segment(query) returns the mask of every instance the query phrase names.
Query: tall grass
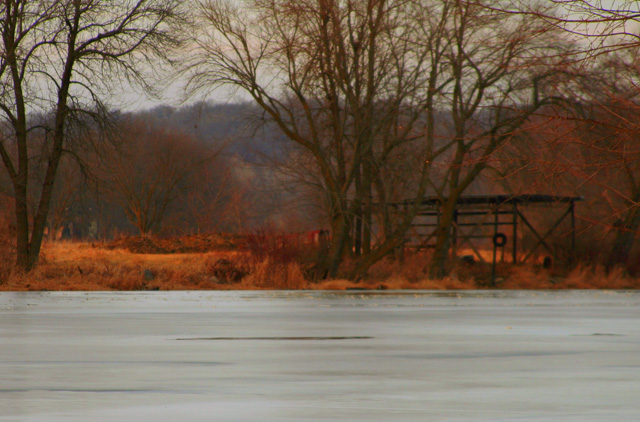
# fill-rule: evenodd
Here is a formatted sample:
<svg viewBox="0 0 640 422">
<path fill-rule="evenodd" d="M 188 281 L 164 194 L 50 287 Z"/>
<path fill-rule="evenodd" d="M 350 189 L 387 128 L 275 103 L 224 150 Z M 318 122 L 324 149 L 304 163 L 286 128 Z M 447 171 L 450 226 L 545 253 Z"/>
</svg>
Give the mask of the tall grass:
<svg viewBox="0 0 640 422">
<path fill-rule="evenodd" d="M 106 250 L 97 245 L 67 241 L 45 243 L 40 264 L 27 275 L 13 268 L 13 257 L 2 261 L 0 290 L 182 290 L 205 289 L 245 290 L 252 289 L 472 289 L 492 287 L 489 266 L 483 264 L 455 261 L 448 278 L 437 280 L 430 279 L 427 272 L 430 253 L 408 253 L 403 261 L 387 258 L 374 265 L 367 277 L 358 282 L 343 279 L 316 281 L 312 280 L 313 259 L 320 251 L 310 245 L 284 241 L 265 235 L 252 240 L 253 244 L 248 250 L 177 254 L 136 254 L 120 249 Z M 640 289 L 640 280 L 630 276 L 620 268 L 607 271 L 603 265 L 579 265 L 572 269 L 546 269 L 539 265 L 515 265 L 503 263 L 498 266 L 498 276 L 495 287 L 505 289 Z M 10 247 L 5 249 L 9 255 L 13 253 Z"/>
<path fill-rule="evenodd" d="M 320 252 L 319 245 L 307 243 L 303 235 L 285 235 L 266 230 L 260 230 L 247 236 L 248 258 L 250 262 L 251 270 L 242 282 L 264 288 L 279 289 L 303 289 L 309 287 L 309 279 L 313 277 L 312 273 Z"/>
<path fill-rule="evenodd" d="M 618 267 L 608 270 L 603 265 L 599 264 L 589 266 L 589 265 L 580 264 L 573 269 L 566 277 L 563 284 L 563 288 L 582 289 L 635 289 L 640 288 L 640 283 L 638 279 L 630 276 L 625 269 Z"/>
</svg>

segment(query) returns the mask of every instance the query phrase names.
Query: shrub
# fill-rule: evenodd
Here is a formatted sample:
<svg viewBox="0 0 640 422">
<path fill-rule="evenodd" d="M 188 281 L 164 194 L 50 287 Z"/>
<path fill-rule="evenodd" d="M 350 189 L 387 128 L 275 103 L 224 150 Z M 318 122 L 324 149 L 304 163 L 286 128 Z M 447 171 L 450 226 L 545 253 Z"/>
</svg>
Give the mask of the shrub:
<svg viewBox="0 0 640 422">
<path fill-rule="evenodd" d="M 234 257 L 229 259 L 224 258 L 218 259 L 208 265 L 207 272 L 217 278 L 219 282 L 223 284 L 228 283 L 236 283 L 243 279 L 251 270 L 245 258 Z"/>
<path fill-rule="evenodd" d="M 243 284 L 270 289 L 280 289 L 295 290 L 302 289 L 307 287 L 307 281 L 299 265 L 294 262 L 284 263 L 278 263 L 267 258 L 252 267 L 252 271 L 242 280 Z"/>
</svg>

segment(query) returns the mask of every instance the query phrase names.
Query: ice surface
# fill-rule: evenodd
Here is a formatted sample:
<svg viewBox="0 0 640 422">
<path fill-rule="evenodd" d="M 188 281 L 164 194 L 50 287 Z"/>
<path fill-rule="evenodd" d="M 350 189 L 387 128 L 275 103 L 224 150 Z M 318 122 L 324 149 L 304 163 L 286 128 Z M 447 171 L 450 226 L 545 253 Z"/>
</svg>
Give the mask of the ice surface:
<svg viewBox="0 0 640 422">
<path fill-rule="evenodd" d="M 517 292 L 198 292 L 66 292 L 0 293 L 0 421 L 440 421 L 636 421 L 640 411 L 640 293 L 624 291 Z"/>
</svg>

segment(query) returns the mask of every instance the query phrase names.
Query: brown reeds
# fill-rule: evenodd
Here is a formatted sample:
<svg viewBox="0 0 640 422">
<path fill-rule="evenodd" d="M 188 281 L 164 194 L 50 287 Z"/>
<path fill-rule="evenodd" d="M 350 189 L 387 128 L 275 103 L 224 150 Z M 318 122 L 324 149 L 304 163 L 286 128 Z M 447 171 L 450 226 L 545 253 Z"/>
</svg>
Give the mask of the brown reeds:
<svg viewBox="0 0 640 422">
<path fill-rule="evenodd" d="M 387 258 L 374 265 L 367 277 L 356 282 L 344 279 L 313 281 L 314 254 L 320 253 L 310 245 L 283 242 L 265 235 L 259 242 L 254 238 L 252 247 L 245 250 L 224 250 L 201 253 L 163 254 L 137 254 L 121 249 L 105 249 L 99 244 L 66 241 L 46 243 L 39 265 L 30 273 L 23 273 L 13 267 L 13 256 L 3 259 L 0 268 L 0 290 L 187 290 L 204 289 L 219 290 L 298 289 L 340 290 L 349 289 L 418 289 L 439 290 L 491 288 L 510 289 L 640 289 L 640 281 L 619 268 L 608 270 L 602 265 L 579 265 L 572 269 L 549 269 L 537 264 L 523 265 L 499 264 L 495 284 L 491 280 L 489 267 L 485 264 L 460 260 L 455 262 L 449 277 L 437 280 L 429 279 L 427 271 L 430 255 L 426 253 L 407 254 L 403 261 Z M 13 254 L 11 246 L 0 250 L 9 255 Z"/>
</svg>

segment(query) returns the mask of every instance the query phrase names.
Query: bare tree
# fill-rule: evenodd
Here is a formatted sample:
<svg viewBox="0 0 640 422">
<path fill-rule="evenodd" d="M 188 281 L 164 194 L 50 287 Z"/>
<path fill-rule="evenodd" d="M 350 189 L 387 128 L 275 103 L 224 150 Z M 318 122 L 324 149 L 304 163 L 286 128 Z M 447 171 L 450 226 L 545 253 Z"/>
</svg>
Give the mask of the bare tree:
<svg viewBox="0 0 640 422">
<path fill-rule="evenodd" d="M 532 7 L 530 2 L 518 0 L 518 13 L 528 13 L 576 36 L 578 40 L 587 41 L 583 46 L 583 51 L 587 51 L 589 55 L 607 53 L 613 50 L 623 49 L 636 46 L 640 39 L 640 35 L 637 30 L 637 26 L 640 22 L 640 6 L 636 0 L 554 0 L 550 2 L 553 6 L 542 10 Z"/>
<path fill-rule="evenodd" d="M 431 181 L 434 192 L 440 198 L 442 213 L 436 231 L 436 243 L 430 273 L 437 278 L 445 274 L 456 203 L 460 197 L 491 164 L 494 154 L 511 141 L 519 129 L 541 107 L 559 99 L 561 93 L 557 90 L 558 77 L 566 71 L 563 54 L 565 46 L 558 41 L 549 23 L 526 16 L 504 12 L 494 7 L 495 2 L 471 2 L 455 0 L 450 3 L 453 10 L 446 24 L 447 48 L 444 61 L 450 70 L 450 76 L 438 99 L 438 107 L 448 114 L 448 123 L 438 142 L 431 145 L 426 158 L 432 165 Z"/>
<path fill-rule="evenodd" d="M 187 201 L 190 192 L 203 189 L 203 180 L 197 180 L 198 173 L 212 163 L 213 159 L 218 155 L 218 151 L 214 151 L 192 136 L 178 130 L 159 126 L 160 122 L 143 121 L 138 118 L 121 123 L 119 130 L 120 141 L 110 156 L 103 157 L 109 178 L 106 184 L 112 198 L 119 203 L 130 221 L 143 235 L 160 231 L 171 207 L 178 201 Z"/>
<path fill-rule="evenodd" d="M 53 189 L 61 157 L 82 145 L 82 136 L 73 136 L 74 128 L 85 119 L 79 117 L 80 113 L 96 118 L 104 118 L 104 107 L 100 100 L 109 84 L 125 80 L 148 87 L 143 70 L 147 65 L 151 69 L 156 58 L 167 58 L 167 53 L 177 42 L 176 33 L 171 26 L 177 21 L 180 2 L 175 0 L 94 0 L 90 1 L 70 0 L 50 0 L 40 1 L 11 0 L 0 3 L 0 30 L 1 34 L 0 55 L 0 110 L 2 114 L 2 130 L 0 134 L 0 156 L 13 184 L 17 233 L 17 266 L 29 271 L 37 262 L 50 208 Z M 27 199 L 30 164 L 29 150 L 30 134 L 42 129 L 51 140 L 47 158 L 45 176 L 42 182 L 37 206 L 30 223 Z M 51 127 L 39 127 L 31 121 L 31 113 L 37 112 L 53 114 Z"/>
<path fill-rule="evenodd" d="M 345 252 L 350 249 L 352 232 L 363 242 L 354 246 L 364 254 L 352 276 L 361 276 L 371 264 L 395 248 L 402 240 L 428 187 L 442 198 L 445 212 L 439 226 L 432 274 L 442 276 L 447 258 L 455 202 L 486 168 L 494 152 L 504 145 L 527 119 L 554 96 L 553 84 L 564 57 L 551 23 L 498 9 L 495 1 L 431 0 L 398 1 L 382 0 L 330 2 L 322 1 L 287 2 L 283 0 L 247 1 L 241 7 L 229 2 L 212 0 L 201 3 L 202 25 L 207 31 L 196 38 L 200 49 L 192 68 L 192 87 L 200 90 L 227 84 L 247 91 L 289 139 L 311 156 L 331 214 L 332 242 L 327 266 L 329 275 L 334 275 Z M 413 164 L 413 206 L 400 218 L 381 206 L 382 236 L 371 246 L 373 202 L 386 203 L 402 181 L 382 177 L 397 168 L 403 147 L 408 145 L 424 156 Z M 450 124 L 437 121 L 447 109 Z M 445 126 L 449 133 L 436 130 Z"/>
<path fill-rule="evenodd" d="M 608 206 L 594 223 L 613 234 L 613 245 L 606 259 L 609 266 L 621 265 L 629 267 L 631 251 L 640 228 L 640 149 L 637 144 L 640 133 L 637 117 L 640 112 L 640 88 L 638 84 L 640 73 L 637 49 L 628 49 L 600 56 L 593 68 L 593 77 L 584 81 L 588 84 L 581 91 L 580 106 L 575 115 L 574 130 L 570 139 L 573 148 L 579 152 L 580 160 L 565 158 L 570 173 L 579 185 L 589 188 L 599 201 Z"/>
<path fill-rule="evenodd" d="M 613 264 L 628 264 L 630 250 L 638 230 L 639 219 L 637 187 L 637 155 L 633 146 L 636 132 L 638 79 L 637 50 L 640 43 L 638 28 L 640 24 L 640 3 L 632 0 L 553 0 L 554 8 L 546 11 L 532 10 L 526 2 L 519 2 L 519 10 L 551 24 L 569 34 L 581 48 L 568 58 L 582 66 L 592 76 L 574 93 L 575 102 L 581 106 L 575 117 L 580 123 L 575 123 L 573 144 L 580 152 L 584 160 L 581 166 L 569 166 L 574 176 L 581 180 L 581 184 L 599 186 L 611 209 L 610 216 L 602 216 L 596 224 L 603 224 L 616 233 L 613 247 L 608 261 Z"/>
<path fill-rule="evenodd" d="M 192 64 L 191 89 L 207 90 L 224 85 L 231 85 L 248 93 L 289 139 L 313 157 L 326 202 L 333 235 L 329 253 L 323 267 L 327 275 L 335 275 L 345 254 L 351 249 L 354 217 L 362 219 L 365 227 L 370 227 L 374 162 L 374 145 L 386 136 L 389 150 L 395 148 L 417 132 L 416 125 L 425 123 L 420 118 L 435 93 L 435 82 L 431 85 L 426 81 L 440 75 L 439 66 L 432 61 L 432 52 L 415 42 L 420 28 L 419 20 L 407 18 L 413 15 L 428 16 L 421 2 L 392 0 L 346 1 L 342 2 L 312 1 L 259 0 L 243 2 L 241 6 L 229 1 L 200 1 L 201 31 L 196 38 L 199 49 Z M 398 226 L 398 230 L 368 254 L 359 272 L 403 240 L 400 232 L 412 221 L 408 214 Z M 415 196 L 422 197 L 426 188 L 426 164 L 417 170 L 421 184 Z"/>
<path fill-rule="evenodd" d="M 179 220 L 184 232 L 184 227 L 190 228 L 198 233 L 208 233 L 220 230 L 227 222 L 225 218 L 226 210 L 229 204 L 233 189 L 239 189 L 238 183 L 233 180 L 233 175 L 231 167 L 221 168 L 218 159 L 214 166 L 210 163 L 199 168 L 194 174 L 192 188 L 186 192 L 186 198 L 182 201 L 183 205 L 178 212 L 180 216 Z"/>
</svg>

